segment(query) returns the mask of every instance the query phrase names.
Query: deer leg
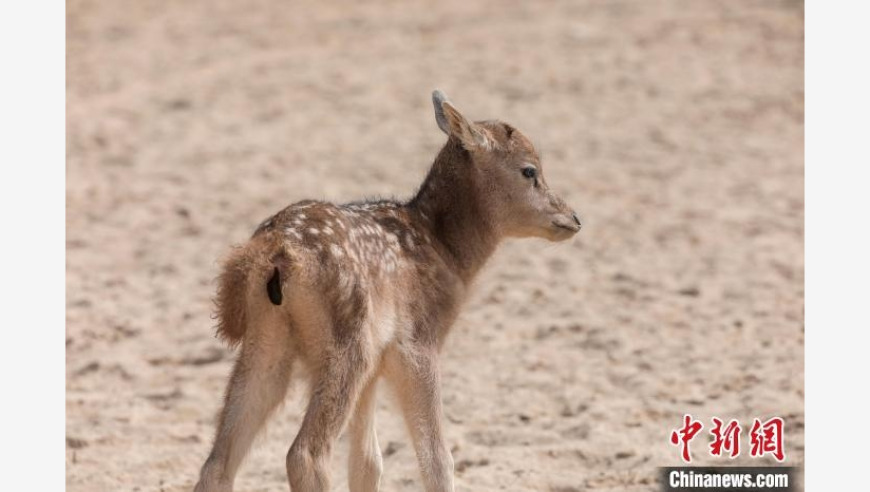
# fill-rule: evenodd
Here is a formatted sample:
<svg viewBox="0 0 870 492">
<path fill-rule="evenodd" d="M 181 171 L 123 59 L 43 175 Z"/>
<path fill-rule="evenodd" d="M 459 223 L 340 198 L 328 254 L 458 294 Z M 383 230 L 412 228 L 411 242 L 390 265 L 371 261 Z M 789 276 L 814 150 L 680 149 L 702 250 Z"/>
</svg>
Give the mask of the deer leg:
<svg viewBox="0 0 870 492">
<path fill-rule="evenodd" d="M 350 450 L 348 474 L 348 480 L 350 492 L 377 492 L 382 471 L 382 457 L 377 437 L 375 425 L 375 419 L 377 380 L 373 378 L 363 391 L 358 402 L 356 413 L 350 422 Z"/>
<path fill-rule="evenodd" d="M 438 368 L 438 357 L 436 348 L 421 347 L 399 349 L 386 359 L 388 365 L 386 373 L 391 382 L 395 386 L 399 402 L 416 451 L 422 474 L 425 490 L 429 492 L 454 492 L 453 478 L 454 463 L 443 434 L 442 425 L 443 415 L 440 388 L 440 376 Z"/>
<path fill-rule="evenodd" d="M 327 358 L 319 375 L 300 430 L 288 453 L 286 463 L 288 478 L 292 492 L 325 492 L 329 490 L 329 466 L 333 445 L 353 412 L 360 394 L 370 378 L 372 365 L 358 342 L 351 342 L 345 347 L 337 349 Z"/>
<path fill-rule="evenodd" d="M 287 390 L 292 362 L 286 326 L 276 318 L 271 324 L 259 324 L 257 332 L 244 341 L 240 354 L 236 361 L 226 390 L 224 407 L 220 413 L 218 427 L 212 450 L 201 470 L 199 481 L 194 492 L 230 492 L 238 469 L 253 441 L 268 417 L 283 400 Z"/>
</svg>

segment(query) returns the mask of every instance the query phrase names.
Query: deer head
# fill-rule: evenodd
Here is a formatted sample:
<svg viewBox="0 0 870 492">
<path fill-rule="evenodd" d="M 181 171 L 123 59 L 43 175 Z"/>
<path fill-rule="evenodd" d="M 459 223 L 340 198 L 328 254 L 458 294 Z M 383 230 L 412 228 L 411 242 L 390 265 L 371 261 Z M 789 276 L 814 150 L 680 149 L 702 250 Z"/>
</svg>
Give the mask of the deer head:
<svg viewBox="0 0 870 492">
<path fill-rule="evenodd" d="M 467 152 L 468 157 L 463 164 L 469 168 L 457 170 L 461 177 L 465 178 L 479 198 L 486 219 L 501 237 L 541 237 L 554 241 L 569 239 L 581 229 L 579 217 L 548 185 L 544 177 L 541 159 L 529 139 L 510 125 L 494 120 L 473 122 L 464 117 L 441 91 L 435 90 L 432 95 L 438 127 Z"/>
</svg>

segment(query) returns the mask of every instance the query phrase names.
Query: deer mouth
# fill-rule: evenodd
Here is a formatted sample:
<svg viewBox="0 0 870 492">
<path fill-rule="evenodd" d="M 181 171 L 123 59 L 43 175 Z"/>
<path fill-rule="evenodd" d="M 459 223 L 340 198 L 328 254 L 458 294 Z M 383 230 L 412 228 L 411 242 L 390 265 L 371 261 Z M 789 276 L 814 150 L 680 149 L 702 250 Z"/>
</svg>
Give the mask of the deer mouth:
<svg viewBox="0 0 870 492">
<path fill-rule="evenodd" d="M 572 212 L 555 215 L 551 223 L 550 236 L 550 240 L 555 241 L 561 241 L 571 238 L 579 232 L 581 228 L 581 224 L 579 218 L 576 213 Z"/>
<path fill-rule="evenodd" d="M 579 225 L 573 224 L 572 224 L 559 223 L 555 221 L 554 220 L 553 225 L 558 229 L 569 231 L 574 233 L 578 232 L 581 228 Z"/>
<path fill-rule="evenodd" d="M 579 232 L 581 228 L 581 224 L 576 214 L 572 214 L 568 217 L 560 217 L 557 219 L 552 221 L 552 225 L 557 229 L 569 231 L 573 234 Z"/>
</svg>

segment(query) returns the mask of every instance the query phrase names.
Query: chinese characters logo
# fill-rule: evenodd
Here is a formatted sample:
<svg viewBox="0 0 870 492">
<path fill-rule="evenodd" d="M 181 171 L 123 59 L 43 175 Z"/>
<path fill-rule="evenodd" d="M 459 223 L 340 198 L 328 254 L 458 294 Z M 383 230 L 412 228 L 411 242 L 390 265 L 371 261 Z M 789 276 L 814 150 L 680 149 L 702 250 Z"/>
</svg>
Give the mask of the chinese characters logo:
<svg viewBox="0 0 870 492">
<path fill-rule="evenodd" d="M 759 458 L 769 454 L 780 463 L 785 460 L 784 448 L 783 419 L 779 417 L 774 417 L 763 422 L 756 417 L 749 432 L 750 445 L 749 452 L 751 457 Z M 741 451 L 740 441 L 742 428 L 737 420 L 724 421 L 716 417 L 712 417 L 713 426 L 709 433 L 713 438 L 709 445 L 710 455 L 716 457 L 727 456 L 732 459 L 738 457 Z M 691 463 L 692 459 L 690 448 L 690 443 L 704 428 L 703 423 L 686 414 L 683 419 L 682 426 L 672 431 L 670 438 L 671 445 L 679 446 L 682 460 L 687 463 Z"/>
</svg>

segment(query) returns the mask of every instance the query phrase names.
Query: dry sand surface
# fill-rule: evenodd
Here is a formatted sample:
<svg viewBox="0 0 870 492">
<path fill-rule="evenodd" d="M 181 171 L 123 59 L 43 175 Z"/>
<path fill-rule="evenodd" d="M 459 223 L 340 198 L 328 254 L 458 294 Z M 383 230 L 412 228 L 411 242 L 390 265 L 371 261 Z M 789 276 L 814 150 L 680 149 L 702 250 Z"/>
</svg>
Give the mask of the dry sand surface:
<svg viewBox="0 0 870 492">
<path fill-rule="evenodd" d="M 668 437 L 686 411 L 707 423 L 713 414 L 750 424 L 753 417 L 785 417 L 787 463 L 803 463 L 803 4 L 796 1 L 646 1 L 366 3 L 231 1 L 136 2 L 69 0 L 67 30 L 67 484 L 70 491 L 190 491 L 207 452 L 233 353 L 214 338 L 211 304 L 219 257 L 247 238 L 259 221 L 288 204 L 307 197 L 346 201 L 372 195 L 409 197 L 444 140 L 432 116 L 429 92 L 440 87 L 472 118 L 503 118 L 529 135 L 542 151 L 548 180 L 584 217 L 584 230 L 569 243 L 519 240 L 504 244 L 480 278 L 444 349 L 444 402 L 459 491 L 655 491 L 656 466 L 680 464 Z M 283 458 L 301 420 L 301 385 L 296 385 L 239 474 L 237 491 L 287 491 Z M 385 459 L 383 491 L 422 490 L 414 456 L 392 398 L 382 391 L 377 422 Z M 333 461 L 335 490 L 346 490 L 346 443 L 341 441 Z M 724 463 L 705 456 L 707 436 L 692 443 L 701 463 Z M 741 457 L 739 463 L 770 463 Z"/>
</svg>

